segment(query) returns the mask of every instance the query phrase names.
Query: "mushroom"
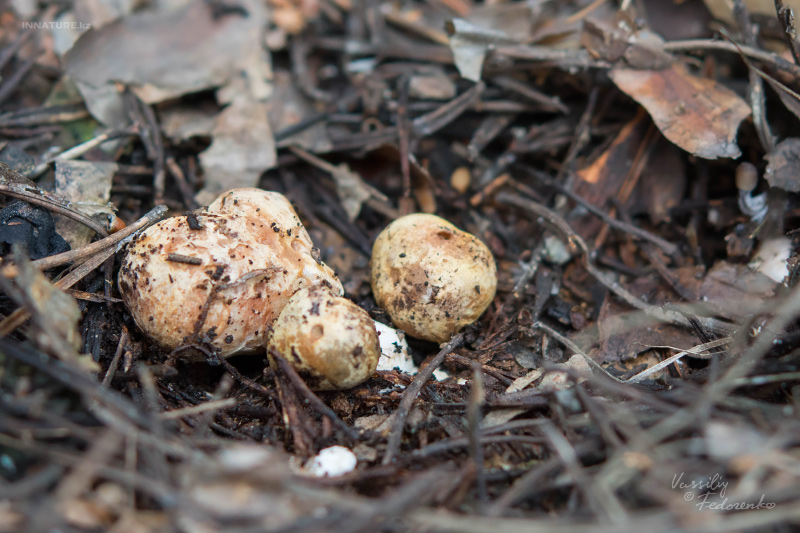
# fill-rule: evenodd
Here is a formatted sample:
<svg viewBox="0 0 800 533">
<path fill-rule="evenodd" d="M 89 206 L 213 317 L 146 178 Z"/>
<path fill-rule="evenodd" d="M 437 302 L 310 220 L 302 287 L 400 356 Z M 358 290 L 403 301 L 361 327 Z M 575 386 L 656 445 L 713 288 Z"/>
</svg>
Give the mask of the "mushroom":
<svg viewBox="0 0 800 533">
<path fill-rule="evenodd" d="M 303 287 L 318 284 L 325 285 L 336 293 L 343 293 L 341 284 L 331 269 L 316 259 L 310 238 L 288 200 L 282 194 L 256 189 L 236 189 L 223 194 L 204 212 L 166 219 L 139 234 L 128 246 L 123 258 L 118 279 L 121 294 L 139 327 L 163 348 L 173 350 L 182 344 L 201 341 L 209 344 L 225 357 L 238 353 L 263 351 L 270 323 L 277 317 L 290 297 Z"/>
<path fill-rule="evenodd" d="M 373 322 L 368 313 L 346 298 L 337 296 L 326 287 L 316 286 L 300 290 L 290 299 L 273 325 L 273 331 L 268 344 L 269 351 L 274 350 L 286 359 L 298 372 L 313 390 L 330 390 L 351 388 L 363 382 L 376 370 L 381 351 L 378 334 Z"/>
<path fill-rule="evenodd" d="M 752 163 L 746 162 L 742 162 L 737 167 L 735 171 L 735 183 L 739 193 L 739 198 L 738 203 L 741 211 L 755 221 L 760 222 L 766 214 L 767 210 L 767 195 L 763 193 L 755 196 L 751 193 L 757 188 L 759 179 L 758 169 Z"/>
<path fill-rule="evenodd" d="M 397 327 L 413 337 L 440 343 L 448 341 L 459 330 L 478 319 L 494 298 L 497 284 L 496 266 L 491 252 L 480 240 L 436 215 L 412 214 L 397 219 L 380 233 L 373 247 L 371 262 L 371 282 L 374 295 L 379 306 L 385 309 Z"/>
</svg>

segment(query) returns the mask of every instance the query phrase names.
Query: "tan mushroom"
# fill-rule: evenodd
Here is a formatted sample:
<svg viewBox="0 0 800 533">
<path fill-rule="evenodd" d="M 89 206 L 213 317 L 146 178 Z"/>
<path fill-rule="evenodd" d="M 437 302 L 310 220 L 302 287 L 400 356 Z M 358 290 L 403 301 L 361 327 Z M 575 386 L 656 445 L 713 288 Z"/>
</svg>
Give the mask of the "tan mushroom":
<svg viewBox="0 0 800 533">
<path fill-rule="evenodd" d="M 311 240 L 288 200 L 280 194 L 256 189 L 238 189 L 223 194 L 204 213 L 167 219 L 142 232 L 127 247 L 118 278 L 119 286 L 124 300 L 140 328 L 163 348 L 173 350 L 186 342 L 207 341 L 224 356 L 263 350 L 270 324 L 295 292 L 310 285 L 321 284 L 340 294 L 343 288 L 331 269 L 315 259 Z"/>
<path fill-rule="evenodd" d="M 344 389 L 354 387 L 369 378 L 376 369 L 380 355 L 379 337 L 373 322 L 368 313 L 349 300 L 335 295 L 327 287 L 315 286 L 298 291 L 289 301 L 274 324 L 268 346 L 279 353 L 294 367 L 312 389 L 321 390 Z"/>
<path fill-rule="evenodd" d="M 497 279 L 495 260 L 486 245 L 469 233 L 460 230 L 449 222 L 435 215 L 413 214 L 397 219 L 381 232 L 373 246 L 371 262 L 371 279 L 373 292 L 378 304 L 385 309 L 397 327 L 413 337 L 439 343 L 445 342 L 465 326 L 477 320 L 493 300 L 496 291 Z"/>
</svg>

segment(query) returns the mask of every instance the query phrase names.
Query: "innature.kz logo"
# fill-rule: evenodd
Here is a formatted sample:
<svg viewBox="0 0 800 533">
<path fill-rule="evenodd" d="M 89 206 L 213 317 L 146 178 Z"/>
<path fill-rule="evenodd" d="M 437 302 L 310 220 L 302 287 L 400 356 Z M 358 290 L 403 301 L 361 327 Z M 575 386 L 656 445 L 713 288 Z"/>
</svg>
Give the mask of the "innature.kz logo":
<svg viewBox="0 0 800 533">
<path fill-rule="evenodd" d="M 58 29 L 86 30 L 91 27 L 90 23 L 73 21 L 58 21 L 50 22 L 37 21 L 33 22 L 21 22 L 22 29 L 33 29 L 40 30 L 51 29 L 49 30 Z"/>
</svg>

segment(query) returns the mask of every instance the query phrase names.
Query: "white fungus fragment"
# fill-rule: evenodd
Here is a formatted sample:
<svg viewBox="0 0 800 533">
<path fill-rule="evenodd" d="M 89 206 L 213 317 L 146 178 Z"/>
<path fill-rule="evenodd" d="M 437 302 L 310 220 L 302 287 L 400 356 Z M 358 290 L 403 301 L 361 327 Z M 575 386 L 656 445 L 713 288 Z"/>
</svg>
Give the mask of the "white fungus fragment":
<svg viewBox="0 0 800 533">
<path fill-rule="evenodd" d="M 357 459 L 355 454 L 348 448 L 341 446 L 333 446 L 322 450 L 305 465 L 304 472 L 311 476 L 318 477 L 334 477 L 343 475 L 354 470 L 357 464 Z"/>
</svg>

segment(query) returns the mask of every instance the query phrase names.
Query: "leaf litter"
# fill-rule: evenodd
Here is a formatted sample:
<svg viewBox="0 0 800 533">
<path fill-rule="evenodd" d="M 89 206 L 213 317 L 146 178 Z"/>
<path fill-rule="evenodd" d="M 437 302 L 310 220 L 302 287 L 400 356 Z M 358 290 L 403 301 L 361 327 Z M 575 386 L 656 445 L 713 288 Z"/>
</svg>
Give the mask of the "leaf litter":
<svg viewBox="0 0 800 533">
<path fill-rule="evenodd" d="M 798 291 L 797 65 L 793 2 L 491 2 L 444 0 L 398 3 L 345 1 L 77 2 L 38 9 L 34 2 L 12 1 L 0 18 L 0 191 L 3 196 L 0 333 L 0 530 L 173 531 L 571 530 L 654 529 L 784 531 L 800 522 L 796 454 L 800 297 Z M 161 353 L 138 329 L 118 297 L 116 254 L 131 237 L 167 214 L 193 213 L 224 189 L 254 185 L 289 196 L 327 264 L 335 266 L 348 296 L 382 325 L 384 350 L 398 356 L 356 389 L 315 393 L 261 355 L 190 362 Z M 379 231 L 400 214 L 434 212 L 482 239 L 496 256 L 498 294 L 483 318 L 440 347 L 397 334 L 372 295 L 368 276 L 371 245 Z M 737 176 L 746 170 L 755 180 L 742 190 Z"/>
</svg>

